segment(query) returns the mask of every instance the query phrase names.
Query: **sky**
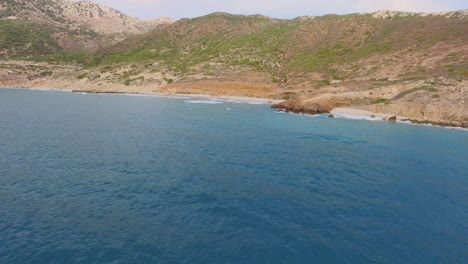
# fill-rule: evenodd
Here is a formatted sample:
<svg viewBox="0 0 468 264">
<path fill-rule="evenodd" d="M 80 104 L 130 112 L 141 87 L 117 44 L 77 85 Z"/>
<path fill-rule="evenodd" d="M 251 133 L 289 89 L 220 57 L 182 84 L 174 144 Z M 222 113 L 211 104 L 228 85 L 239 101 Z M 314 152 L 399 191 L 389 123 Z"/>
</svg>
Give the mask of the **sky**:
<svg viewBox="0 0 468 264">
<path fill-rule="evenodd" d="M 435 12 L 450 11 L 468 9 L 468 0 L 330 0 L 326 1 L 322 0 L 92 0 L 121 11 L 126 14 L 143 19 L 147 19 L 161 17 L 170 17 L 178 19 L 187 17 L 190 18 L 196 17 L 219 11 L 237 14 L 260 14 L 276 18 L 292 18 L 307 15 L 311 16 L 329 14 L 338 14 L 361 13 L 372 12 L 384 9 L 401 11 L 422 12 Z"/>
</svg>

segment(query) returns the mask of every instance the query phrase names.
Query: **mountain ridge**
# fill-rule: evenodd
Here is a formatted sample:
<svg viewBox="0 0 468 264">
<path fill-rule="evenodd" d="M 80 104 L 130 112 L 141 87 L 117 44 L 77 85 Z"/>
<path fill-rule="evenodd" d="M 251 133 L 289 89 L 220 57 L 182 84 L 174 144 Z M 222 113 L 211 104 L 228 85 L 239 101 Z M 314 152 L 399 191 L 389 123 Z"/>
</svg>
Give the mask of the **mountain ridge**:
<svg viewBox="0 0 468 264">
<path fill-rule="evenodd" d="M 447 18 L 466 19 L 468 18 L 468 9 L 463 9 L 465 10 L 461 10 L 442 12 L 410 12 L 390 10 L 380 10 L 376 12 L 371 13 L 371 14 L 374 18 L 389 19 L 402 18 L 409 17 L 413 17 L 417 16 L 421 17 L 434 16 L 443 16 Z"/>
<path fill-rule="evenodd" d="M 430 55 L 437 55 L 435 50 L 438 45 L 446 46 L 445 54 L 463 52 L 467 45 L 463 45 L 467 39 L 462 32 L 467 32 L 467 24 L 465 20 L 442 17 L 414 17 L 410 19 L 398 20 L 376 19 L 367 15 L 339 16 L 328 16 L 306 19 L 281 20 L 255 16 L 240 16 L 222 13 L 215 13 L 194 19 L 185 19 L 120 43 L 104 51 L 102 58 L 104 64 L 124 62 L 137 62 L 160 60 L 184 71 L 196 70 L 198 64 L 212 60 L 231 66 L 242 64 L 251 64 L 279 74 L 277 77 L 281 77 L 281 69 L 287 73 L 320 72 L 333 75 L 333 67 L 340 58 L 342 62 L 356 63 L 363 59 L 369 59 L 374 55 L 384 55 L 388 53 L 397 53 L 410 57 L 420 50 Z M 345 72 L 353 69 L 340 69 L 337 75 L 350 75 Z M 368 70 L 359 75 L 371 75 Z M 433 63 L 429 68 L 438 66 Z M 351 72 L 355 77 L 357 72 Z"/>
</svg>

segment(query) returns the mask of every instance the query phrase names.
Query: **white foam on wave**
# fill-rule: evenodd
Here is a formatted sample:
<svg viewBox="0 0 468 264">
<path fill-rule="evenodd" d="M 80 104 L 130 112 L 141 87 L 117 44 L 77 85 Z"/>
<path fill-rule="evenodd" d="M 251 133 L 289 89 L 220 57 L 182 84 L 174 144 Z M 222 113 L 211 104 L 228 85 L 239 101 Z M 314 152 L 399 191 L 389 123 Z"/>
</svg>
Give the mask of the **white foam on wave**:
<svg viewBox="0 0 468 264">
<path fill-rule="evenodd" d="M 445 127 L 443 128 L 449 129 L 463 131 L 468 132 L 468 128 L 458 127 Z"/>
<path fill-rule="evenodd" d="M 160 94 L 148 94 L 130 93 L 116 93 L 116 95 L 134 96 L 137 97 L 151 97 L 162 98 L 179 99 L 188 99 L 191 97 L 185 96 L 170 95 Z"/>
<path fill-rule="evenodd" d="M 420 126 L 433 127 L 446 129 L 453 130 L 463 131 L 468 132 L 468 128 L 458 127 L 443 126 L 432 124 L 423 124 L 413 123 L 409 121 L 398 121 L 399 123 L 403 123 L 416 126 Z"/>
<path fill-rule="evenodd" d="M 251 101 L 246 103 L 249 103 L 247 104 L 256 105 L 260 105 L 269 104 L 266 102 L 257 102 Z"/>
<path fill-rule="evenodd" d="M 372 117 L 361 115 L 342 114 L 334 114 L 334 117 L 337 118 L 341 118 L 357 120 L 361 120 L 376 121 L 386 121 L 381 117 Z"/>
<path fill-rule="evenodd" d="M 153 96 L 163 98 L 178 99 L 188 99 L 191 97 L 185 96 L 169 95 L 155 95 Z"/>
<path fill-rule="evenodd" d="M 247 103 L 244 101 L 229 99 L 216 99 L 219 101 L 229 103 L 239 103 L 237 104 L 242 103 Z"/>
<path fill-rule="evenodd" d="M 276 110 L 275 113 L 280 114 L 296 115 L 301 116 L 305 116 L 314 118 L 319 117 L 323 116 L 319 114 L 312 115 L 314 114 L 297 113 L 284 111 L 285 110 Z"/>
<path fill-rule="evenodd" d="M 341 118 L 358 120 L 377 121 L 383 121 L 388 122 L 388 121 L 380 117 L 373 117 L 356 115 L 344 114 L 334 114 L 335 119 L 336 118 Z M 397 120 L 397 123 L 405 124 L 409 125 L 420 126 L 434 127 L 447 129 L 454 130 L 464 131 L 468 131 L 468 129 L 467 128 L 459 127 L 441 126 L 432 124 L 420 124 L 414 123 L 408 120 Z"/>
<path fill-rule="evenodd" d="M 266 102 L 256 101 L 248 101 L 242 100 L 228 99 L 218 98 L 210 100 L 197 99 L 193 99 L 193 98 L 189 100 L 185 100 L 185 103 L 200 104 L 219 104 L 228 103 L 243 104 L 260 105 L 267 104 Z"/>
<path fill-rule="evenodd" d="M 183 102 L 193 104 L 222 104 L 225 102 L 213 100 L 207 101 L 209 100 L 186 100 Z"/>
<path fill-rule="evenodd" d="M 153 96 L 144 94 L 130 93 L 123 93 L 121 94 L 117 94 L 120 95 L 130 96 L 137 97 L 155 97 Z"/>
<path fill-rule="evenodd" d="M 267 102 L 257 101 L 241 100 L 231 99 L 217 98 L 216 101 L 224 102 L 227 103 L 244 104 L 259 105 L 268 104 Z"/>
</svg>

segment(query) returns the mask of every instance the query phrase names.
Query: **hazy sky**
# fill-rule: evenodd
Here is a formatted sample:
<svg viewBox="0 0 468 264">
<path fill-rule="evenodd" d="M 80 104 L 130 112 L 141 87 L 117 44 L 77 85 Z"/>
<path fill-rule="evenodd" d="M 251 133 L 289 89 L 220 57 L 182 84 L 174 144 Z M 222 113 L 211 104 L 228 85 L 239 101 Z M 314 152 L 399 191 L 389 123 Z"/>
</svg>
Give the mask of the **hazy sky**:
<svg viewBox="0 0 468 264">
<path fill-rule="evenodd" d="M 326 1 L 316 0 L 93 0 L 133 16 L 145 19 L 166 16 L 175 18 L 192 17 L 196 17 L 218 11 L 227 12 L 237 14 L 261 14 L 278 18 L 292 18 L 305 15 L 341 14 L 361 12 L 371 12 L 384 9 L 403 11 L 434 12 L 468 9 L 468 0 L 330 0 Z"/>
</svg>

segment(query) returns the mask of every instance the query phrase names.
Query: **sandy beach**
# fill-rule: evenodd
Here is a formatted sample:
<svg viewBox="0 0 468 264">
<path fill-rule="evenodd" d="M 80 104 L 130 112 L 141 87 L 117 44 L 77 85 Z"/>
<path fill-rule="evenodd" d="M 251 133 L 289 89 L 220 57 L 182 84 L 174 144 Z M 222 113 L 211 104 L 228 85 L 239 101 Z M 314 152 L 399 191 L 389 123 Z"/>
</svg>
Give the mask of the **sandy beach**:
<svg viewBox="0 0 468 264">
<path fill-rule="evenodd" d="M 241 103 L 264 104 L 275 104 L 281 102 L 285 100 L 278 100 L 266 98 L 247 97 L 237 96 L 216 96 L 201 94 L 182 94 L 160 93 L 117 93 L 108 92 L 102 93 L 84 92 L 76 91 L 72 89 L 68 88 L 60 89 L 55 88 L 33 87 L 0 87 L 0 89 L 20 89 L 27 90 L 50 91 L 54 91 L 73 92 L 78 93 L 101 94 L 126 95 L 137 96 L 145 96 L 164 97 L 186 99 L 210 100 L 214 101 L 237 102 Z"/>
<path fill-rule="evenodd" d="M 386 120 L 389 118 L 395 116 L 393 115 L 380 113 L 376 113 L 364 110 L 353 108 L 336 108 L 330 112 L 330 113 L 336 117 L 341 117 L 357 119 L 379 120 Z M 397 116 L 397 120 L 404 120 L 408 118 L 401 116 Z"/>
</svg>

